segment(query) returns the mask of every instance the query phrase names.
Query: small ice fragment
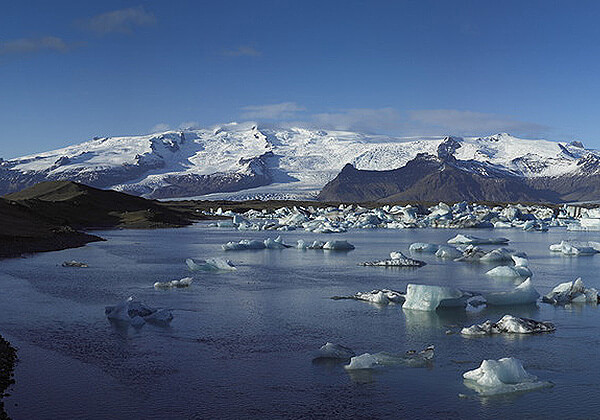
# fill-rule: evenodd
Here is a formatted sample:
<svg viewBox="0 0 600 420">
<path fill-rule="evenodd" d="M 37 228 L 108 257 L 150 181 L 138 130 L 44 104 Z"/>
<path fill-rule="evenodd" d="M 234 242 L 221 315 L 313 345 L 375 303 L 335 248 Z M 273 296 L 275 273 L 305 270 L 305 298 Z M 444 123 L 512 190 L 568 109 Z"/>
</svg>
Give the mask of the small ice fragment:
<svg viewBox="0 0 600 420">
<path fill-rule="evenodd" d="M 328 342 L 321 347 L 315 354 L 314 359 L 349 359 L 355 356 L 355 352 L 351 349 L 342 345 L 341 345 Z"/>
<path fill-rule="evenodd" d="M 75 261 L 76 260 L 71 260 L 73 261 L 64 261 L 62 264 L 63 267 L 84 268 L 88 268 L 89 267 L 87 263 Z"/>
</svg>

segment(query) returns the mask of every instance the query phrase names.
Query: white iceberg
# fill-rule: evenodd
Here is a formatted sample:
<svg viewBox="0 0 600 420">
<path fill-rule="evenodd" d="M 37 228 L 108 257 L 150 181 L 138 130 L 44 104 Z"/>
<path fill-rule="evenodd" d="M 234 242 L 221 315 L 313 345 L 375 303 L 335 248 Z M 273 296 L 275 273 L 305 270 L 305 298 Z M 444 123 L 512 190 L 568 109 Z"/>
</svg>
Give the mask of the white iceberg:
<svg viewBox="0 0 600 420">
<path fill-rule="evenodd" d="M 427 311 L 434 311 L 439 308 L 444 307 L 465 307 L 468 300 L 472 295 L 450 287 L 435 286 L 416 284 L 408 284 L 403 309 Z"/>
<path fill-rule="evenodd" d="M 378 359 L 374 356 L 369 353 L 365 353 L 358 356 L 355 356 L 350 359 L 350 364 L 343 367 L 347 370 L 352 370 L 373 369 L 378 363 Z"/>
<path fill-rule="evenodd" d="M 532 272 L 528 267 L 524 266 L 498 266 L 486 272 L 486 275 L 494 277 L 511 278 L 526 278 L 532 276 Z"/>
<path fill-rule="evenodd" d="M 439 258 L 446 259 L 451 259 L 453 260 L 457 258 L 460 258 L 463 254 L 461 251 L 454 247 L 450 246 L 439 246 L 438 250 L 435 252 L 435 256 Z"/>
<path fill-rule="evenodd" d="M 314 355 L 314 359 L 349 359 L 355 356 L 355 352 L 351 349 L 347 347 L 337 344 L 328 342 L 321 347 Z"/>
<path fill-rule="evenodd" d="M 516 266 L 528 267 L 528 261 L 527 256 L 524 252 L 520 252 L 518 253 L 513 253 L 511 257 L 515 265 Z"/>
<path fill-rule="evenodd" d="M 476 245 L 499 244 L 506 244 L 510 241 L 508 239 L 500 237 L 498 238 L 481 238 L 471 235 L 467 235 L 459 234 L 454 237 L 448 240 L 447 243 L 452 244 L 463 244 Z"/>
<path fill-rule="evenodd" d="M 427 264 L 425 262 L 407 257 L 400 251 L 394 251 L 389 254 L 391 259 L 387 260 L 383 260 L 375 261 L 360 263 L 359 265 L 366 266 L 374 266 L 397 267 L 421 267 Z"/>
<path fill-rule="evenodd" d="M 290 245 L 284 244 L 282 239 L 280 235 L 275 239 L 273 239 L 269 238 L 264 241 L 264 245 L 266 249 L 282 249 L 289 248 L 292 246 Z"/>
<path fill-rule="evenodd" d="M 223 245 L 222 244 L 222 249 L 226 251 L 244 250 L 255 249 L 265 249 L 265 244 L 263 241 L 253 240 L 241 240 L 238 242 L 229 242 Z"/>
<path fill-rule="evenodd" d="M 351 250 L 355 249 L 354 245 L 353 245 L 349 243 L 345 240 L 332 240 L 334 241 L 329 241 L 324 244 L 322 249 L 327 250 L 333 250 L 342 251 Z"/>
<path fill-rule="evenodd" d="M 556 327 L 552 323 L 536 321 L 531 319 L 515 317 L 507 314 L 501 318 L 498 322 L 494 323 L 488 320 L 481 324 L 476 324 L 462 329 L 461 334 L 469 336 L 476 336 L 498 334 L 526 334 L 550 332 L 555 331 Z"/>
<path fill-rule="evenodd" d="M 483 297 L 485 298 L 487 305 L 497 306 L 531 304 L 536 303 L 539 296 L 539 294 L 534 288 L 530 278 L 527 278 L 525 281 L 512 290 L 508 291 L 483 293 Z"/>
<path fill-rule="evenodd" d="M 170 322 L 173 318 L 171 311 L 166 309 L 158 309 L 152 308 L 140 301 L 136 300 L 132 297 L 130 297 L 126 300 L 116 305 L 105 307 L 105 314 L 109 320 L 129 323 L 134 326 L 140 326 L 147 322 L 164 323 Z"/>
<path fill-rule="evenodd" d="M 409 251 L 414 252 L 432 253 L 436 253 L 439 249 L 439 245 L 435 244 L 427 243 L 414 243 L 409 246 Z"/>
<path fill-rule="evenodd" d="M 465 385 L 473 389 L 481 395 L 493 395 L 534 390 L 537 389 L 552 386 L 549 382 L 538 381 L 537 377 L 526 372 L 520 360 L 513 358 L 503 358 L 498 360 L 483 360 L 479 368 L 464 373 Z"/>
<path fill-rule="evenodd" d="M 156 289 L 183 288 L 188 287 L 192 284 L 193 280 L 194 279 L 190 277 L 186 277 L 179 280 L 175 280 L 164 282 L 155 282 L 153 286 Z"/>
<path fill-rule="evenodd" d="M 598 252 L 594 247 L 586 243 L 581 243 L 573 241 L 566 241 L 562 240 L 559 244 L 554 244 L 550 245 L 549 249 L 553 252 L 560 252 L 564 255 L 578 256 L 581 255 L 592 255 Z"/>
<path fill-rule="evenodd" d="M 422 351 L 410 350 L 403 355 L 398 355 L 385 352 L 380 352 L 375 354 L 365 353 L 351 358 L 349 364 L 343 367 L 347 370 L 356 370 L 373 369 L 378 366 L 395 365 L 401 364 L 414 367 L 426 366 L 434 357 L 434 346 L 430 345 Z"/>
<path fill-rule="evenodd" d="M 221 258 L 210 258 L 206 260 L 200 260 L 196 262 L 192 259 L 186 259 L 186 264 L 190 271 L 234 271 L 238 269 L 228 260 Z"/>
<path fill-rule="evenodd" d="M 512 261 L 512 256 L 515 251 L 510 249 L 504 248 L 499 248 L 491 251 L 483 255 L 479 260 L 481 262 L 493 263 L 498 262 L 507 262 Z"/>
<path fill-rule="evenodd" d="M 558 285 L 549 293 L 542 298 L 542 302 L 558 305 L 563 305 L 571 303 L 598 303 L 598 291 L 594 288 L 586 288 L 581 278 L 579 278 L 574 281 L 562 283 Z"/>
</svg>

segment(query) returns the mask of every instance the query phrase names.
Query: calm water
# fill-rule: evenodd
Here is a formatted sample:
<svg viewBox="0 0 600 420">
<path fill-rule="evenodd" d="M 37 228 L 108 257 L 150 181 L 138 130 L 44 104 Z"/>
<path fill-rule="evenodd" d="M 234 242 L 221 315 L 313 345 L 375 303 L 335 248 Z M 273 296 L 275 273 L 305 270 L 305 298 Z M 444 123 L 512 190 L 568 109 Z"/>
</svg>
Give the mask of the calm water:
<svg viewBox="0 0 600 420">
<path fill-rule="evenodd" d="M 384 258 L 394 249 L 406 251 L 409 244 L 417 241 L 443 243 L 458 232 L 450 230 L 391 230 L 359 231 L 330 236 L 284 231 L 283 240 L 341 238 L 356 244 L 356 250 L 346 253 L 288 249 L 223 253 L 219 244 L 242 238 L 265 239 L 271 232 L 244 233 L 196 226 L 178 230 L 102 232 L 108 242 L 91 244 L 83 248 L 0 262 L 0 331 L 19 348 L 20 361 L 11 397 L 5 399 L 8 413 L 15 419 L 98 418 L 433 418 L 597 418 L 600 414 L 600 311 L 593 305 L 559 308 L 546 305 L 483 310 L 479 312 L 451 311 L 433 313 L 405 312 L 398 306 L 380 307 L 357 301 L 332 301 L 328 297 L 385 287 L 404 290 L 408 282 L 453 286 L 470 290 L 504 289 L 511 284 L 485 277 L 484 273 L 494 266 L 438 261 L 434 256 L 420 255 L 429 265 L 416 270 L 357 267 L 356 262 Z M 581 276 L 587 286 L 599 288 L 600 256 L 566 258 L 550 254 L 548 245 L 567 238 L 599 241 L 600 235 L 553 230 L 547 234 L 515 231 L 468 230 L 478 236 L 504 236 L 511 239 L 510 247 L 529 253 L 534 283 L 540 293 L 547 293 L 555 284 Z M 510 356 L 520 358 L 528 371 L 555 384 L 553 388 L 516 395 L 482 399 L 463 386 L 462 372 L 478 367 L 482 359 Z M 435 362 L 428 368 L 388 367 L 373 372 L 350 375 L 338 364 L 313 364 L 311 354 L 327 341 L 348 345 L 358 353 L 383 351 L 400 353 L 433 344 L 436 348 Z M 496 320 L 507 313 L 556 323 L 557 332 L 546 335 L 468 339 L 445 331 L 489 319 Z M 139 330 L 113 327 L 104 317 L 104 307 L 132 295 L 154 306 L 172 308 L 175 317 L 169 328 L 146 325 Z M 191 288 L 163 291 L 153 290 L 152 283 L 189 276 L 184 259 L 225 256 L 238 266 L 237 273 L 198 273 Z M 90 263 L 89 269 L 69 269 L 58 266 L 68 258 Z"/>
</svg>

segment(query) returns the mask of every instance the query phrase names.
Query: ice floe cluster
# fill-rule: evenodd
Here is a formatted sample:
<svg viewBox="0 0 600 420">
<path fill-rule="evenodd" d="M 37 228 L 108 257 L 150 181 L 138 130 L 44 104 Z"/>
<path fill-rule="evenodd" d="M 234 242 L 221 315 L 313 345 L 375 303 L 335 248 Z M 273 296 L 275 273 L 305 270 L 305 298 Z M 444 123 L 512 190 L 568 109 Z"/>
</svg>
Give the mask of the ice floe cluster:
<svg viewBox="0 0 600 420">
<path fill-rule="evenodd" d="M 581 278 L 579 278 L 574 281 L 562 283 L 558 285 L 549 293 L 542 298 L 542 302 L 557 305 L 564 305 L 574 303 L 592 303 L 596 304 L 599 303 L 599 298 L 598 291 L 594 288 L 586 288 Z"/>
<path fill-rule="evenodd" d="M 309 243 L 303 240 L 298 240 L 296 245 L 285 244 L 280 235 L 276 239 L 268 238 L 262 241 L 256 240 L 243 239 L 238 242 L 229 242 L 222 245 L 222 249 L 226 251 L 254 250 L 261 249 L 285 249 L 289 248 L 304 249 L 318 249 L 334 251 L 349 251 L 355 249 L 355 246 L 345 240 L 314 241 Z"/>
<path fill-rule="evenodd" d="M 230 210 L 225 211 L 221 208 L 204 211 L 205 214 L 229 217 L 232 219 L 213 223 L 212 226 L 242 230 L 291 230 L 300 229 L 316 233 L 340 233 L 352 229 L 362 229 L 385 228 L 393 229 L 416 228 L 473 228 L 520 229 L 526 231 L 547 231 L 549 227 L 566 226 L 572 230 L 600 230 L 600 209 L 587 209 L 575 211 L 566 205 L 560 210 L 540 205 L 528 206 L 523 205 L 491 206 L 463 202 L 452 205 L 441 203 L 431 207 L 390 205 L 372 208 L 354 204 L 341 204 L 337 206 L 321 207 L 317 205 L 293 206 L 258 210 L 252 209 L 240 214 Z"/>
<path fill-rule="evenodd" d="M 592 241 L 584 242 L 564 240 L 559 243 L 550 245 L 549 249 L 553 252 L 560 253 L 564 255 L 574 256 L 587 255 L 592 255 L 600 252 L 600 242 L 596 242 Z"/>
</svg>

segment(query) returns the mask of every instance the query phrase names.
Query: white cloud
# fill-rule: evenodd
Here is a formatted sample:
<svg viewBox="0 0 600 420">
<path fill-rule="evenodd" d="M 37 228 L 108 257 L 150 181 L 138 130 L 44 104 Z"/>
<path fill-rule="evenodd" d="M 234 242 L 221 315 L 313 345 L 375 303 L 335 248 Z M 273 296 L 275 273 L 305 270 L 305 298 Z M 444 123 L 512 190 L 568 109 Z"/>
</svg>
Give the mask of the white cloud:
<svg viewBox="0 0 600 420">
<path fill-rule="evenodd" d="M 232 57 L 243 57 L 241 56 L 254 57 L 260 56 L 263 54 L 253 47 L 249 46 L 240 46 L 236 48 L 231 50 L 226 50 L 222 52 L 222 55 Z"/>
<path fill-rule="evenodd" d="M 45 51 L 50 51 L 64 53 L 68 51 L 70 47 L 63 39 L 52 36 L 43 36 L 45 37 L 33 38 L 24 38 L 1 42 L 0 43 L 0 55 L 13 54 L 20 54 L 33 53 Z"/>
<path fill-rule="evenodd" d="M 164 123 L 159 123 L 155 125 L 150 129 L 151 134 L 152 133 L 157 133 L 164 132 L 170 130 L 170 126 L 168 124 Z"/>
<path fill-rule="evenodd" d="M 337 112 L 323 113 L 316 114 L 311 116 L 311 122 L 320 127 L 339 130 L 346 130 L 372 132 L 388 132 L 398 130 L 402 127 L 402 115 L 396 110 L 392 108 L 381 108 L 377 109 L 363 108 L 358 109 L 350 109 Z"/>
<path fill-rule="evenodd" d="M 129 8 L 112 11 L 95 16 L 83 22 L 83 26 L 98 34 L 120 33 L 127 34 L 132 33 L 135 27 L 152 25 L 156 23 L 157 19 L 153 14 L 146 12 L 142 6 Z"/>
<path fill-rule="evenodd" d="M 242 110 L 244 111 L 241 115 L 242 118 L 247 119 L 260 119 L 277 120 L 294 118 L 301 112 L 305 110 L 305 108 L 293 102 L 282 102 L 282 103 L 263 105 L 254 105 L 243 107 Z"/>
<path fill-rule="evenodd" d="M 195 121 L 188 121 L 180 124 L 178 127 L 181 130 L 192 130 L 199 129 L 201 128 L 200 123 L 199 123 Z"/>
<path fill-rule="evenodd" d="M 548 131 L 550 127 L 530 122 L 522 121 L 509 116 L 491 113 L 487 113 L 447 109 L 432 109 L 430 110 L 416 110 L 408 112 L 409 118 L 409 127 L 412 131 L 425 130 L 432 132 L 438 132 L 442 131 L 446 134 L 465 135 L 482 135 L 500 132 L 518 133 L 525 135 L 539 135 Z"/>
</svg>

